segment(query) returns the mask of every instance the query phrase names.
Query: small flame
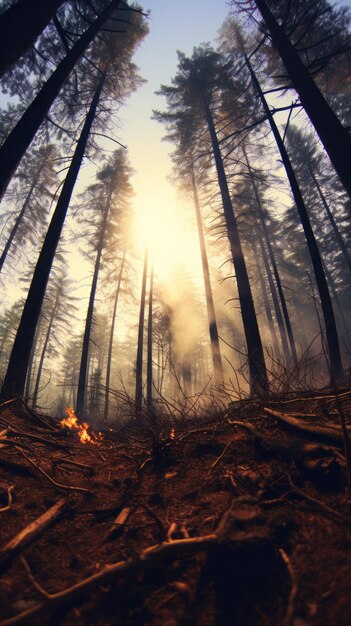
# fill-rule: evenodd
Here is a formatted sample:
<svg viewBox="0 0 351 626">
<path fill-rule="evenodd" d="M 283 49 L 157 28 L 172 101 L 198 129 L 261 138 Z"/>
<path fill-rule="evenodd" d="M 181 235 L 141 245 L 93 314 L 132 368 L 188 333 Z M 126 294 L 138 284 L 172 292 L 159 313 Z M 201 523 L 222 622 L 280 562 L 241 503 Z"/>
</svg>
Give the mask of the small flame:
<svg viewBox="0 0 351 626">
<path fill-rule="evenodd" d="M 90 434 L 88 431 L 90 425 L 85 422 L 79 424 L 78 419 L 74 412 L 73 408 L 67 407 L 65 410 L 67 417 L 61 420 L 60 424 L 62 427 L 66 427 L 70 429 L 76 430 L 81 443 L 85 444 L 90 443 L 94 445 L 99 445 L 103 437 L 102 433 L 94 434 Z"/>
<path fill-rule="evenodd" d="M 173 440 L 175 436 L 175 430 L 176 429 L 172 428 L 170 434 L 170 438 Z"/>
</svg>

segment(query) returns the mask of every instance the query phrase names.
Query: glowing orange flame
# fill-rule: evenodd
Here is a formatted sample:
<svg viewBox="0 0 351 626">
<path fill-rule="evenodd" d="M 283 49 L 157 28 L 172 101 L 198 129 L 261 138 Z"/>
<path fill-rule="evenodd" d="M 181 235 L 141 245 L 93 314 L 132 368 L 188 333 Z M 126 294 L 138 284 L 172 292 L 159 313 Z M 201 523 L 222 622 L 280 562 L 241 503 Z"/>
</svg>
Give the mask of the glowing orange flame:
<svg viewBox="0 0 351 626">
<path fill-rule="evenodd" d="M 176 429 L 172 428 L 170 434 L 170 438 L 173 440 L 175 436 L 175 430 Z"/>
<path fill-rule="evenodd" d="M 76 430 L 81 443 L 85 444 L 90 443 L 94 445 L 99 445 L 103 437 L 101 433 L 95 434 L 91 434 L 88 432 L 89 426 L 86 422 L 79 424 L 78 419 L 74 412 L 73 408 L 67 407 L 65 410 L 67 417 L 61 420 L 60 424 L 62 427 L 66 427 L 70 429 Z"/>
</svg>

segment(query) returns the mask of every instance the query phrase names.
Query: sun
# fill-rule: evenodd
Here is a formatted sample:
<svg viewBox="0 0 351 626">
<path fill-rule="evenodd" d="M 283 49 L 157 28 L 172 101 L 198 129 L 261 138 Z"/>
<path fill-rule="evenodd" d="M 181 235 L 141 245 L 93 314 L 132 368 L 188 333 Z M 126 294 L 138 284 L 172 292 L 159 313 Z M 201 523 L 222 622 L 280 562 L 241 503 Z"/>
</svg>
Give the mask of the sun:
<svg viewBox="0 0 351 626">
<path fill-rule="evenodd" d="M 190 274 L 195 276 L 201 273 L 200 263 L 201 261 L 197 234 L 194 225 L 193 220 L 189 219 L 189 212 L 186 206 L 171 204 L 166 203 L 153 204 L 146 207 L 136 207 L 135 212 L 133 229 L 136 246 L 140 255 L 147 248 L 149 261 L 153 265 L 155 277 L 162 283 L 171 279 L 180 267 L 187 267 Z"/>
</svg>

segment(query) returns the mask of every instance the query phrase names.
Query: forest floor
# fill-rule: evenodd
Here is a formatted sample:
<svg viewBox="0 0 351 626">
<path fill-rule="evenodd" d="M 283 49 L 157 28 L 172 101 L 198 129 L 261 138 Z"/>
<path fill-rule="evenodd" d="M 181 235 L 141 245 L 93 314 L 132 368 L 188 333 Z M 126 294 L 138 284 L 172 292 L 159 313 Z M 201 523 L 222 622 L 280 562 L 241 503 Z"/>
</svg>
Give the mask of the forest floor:
<svg viewBox="0 0 351 626">
<path fill-rule="evenodd" d="M 32 413 L 20 400 L 0 405 L 0 625 L 27 624 L 81 626 L 175 626 L 271 626 L 349 626 L 351 622 L 351 522 L 342 439 L 338 419 L 340 410 L 349 422 L 351 415 L 351 391 L 346 390 L 338 399 L 325 393 L 266 403 L 243 401 L 232 404 L 226 412 L 215 418 L 181 422 L 154 430 L 154 439 L 136 424 L 117 432 L 107 431 L 99 444 L 82 444 L 74 433 L 48 417 Z M 288 416 L 293 426 L 281 421 Z M 304 433 L 305 428 L 319 432 Z"/>
</svg>

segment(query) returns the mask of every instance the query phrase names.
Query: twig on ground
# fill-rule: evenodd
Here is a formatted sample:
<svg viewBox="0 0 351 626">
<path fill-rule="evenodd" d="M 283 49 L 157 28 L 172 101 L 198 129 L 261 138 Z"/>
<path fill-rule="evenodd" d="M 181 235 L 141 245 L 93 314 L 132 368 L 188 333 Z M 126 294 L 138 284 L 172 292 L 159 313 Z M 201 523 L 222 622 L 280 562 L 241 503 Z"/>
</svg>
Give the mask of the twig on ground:
<svg viewBox="0 0 351 626">
<path fill-rule="evenodd" d="M 7 489 L 8 504 L 1 508 L 0 509 L 0 513 L 8 511 L 11 508 L 13 499 L 12 496 L 12 492 L 14 488 L 14 485 L 10 485 Z"/>
<path fill-rule="evenodd" d="M 214 470 L 221 461 L 225 455 L 230 446 L 232 442 L 230 441 L 229 441 L 221 454 L 215 461 L 212 465 L 207 475 L 210 476 Z"/>
<path fill-rule="evenodd" d="M 279 552 L 284 562 L 289 573 L 291 583 L 291 587 L 289 597 L 287 610 L 284 623 L 284 626 L 292 626 L 295 612 L 295 607 L 297 594 L 298 590 L 295 573 L 290 560 L 283 548 L 279 548 Z"/>
<path fill-rule="evenodd" d="M 91 496 L 93 492 L 90 490 L 82 487 L 66 485 L 57 482 L 38 465 L 22 450 L 20 450 L 27 460 L 57 488 L 67 490 L 84 492 L 90 494 Z"/>
<path fill-rule="evenodd" d="M 43 514 L 38 517 L 4 545 L 0 550 L 0 561 L 1 567 L 8 563 L 17 553 L 37 539 L 52 523 L 58 519 L 68 506 L 69 502 L 68 499 L 62 499 L 54 505 Z"/>
</svg>

